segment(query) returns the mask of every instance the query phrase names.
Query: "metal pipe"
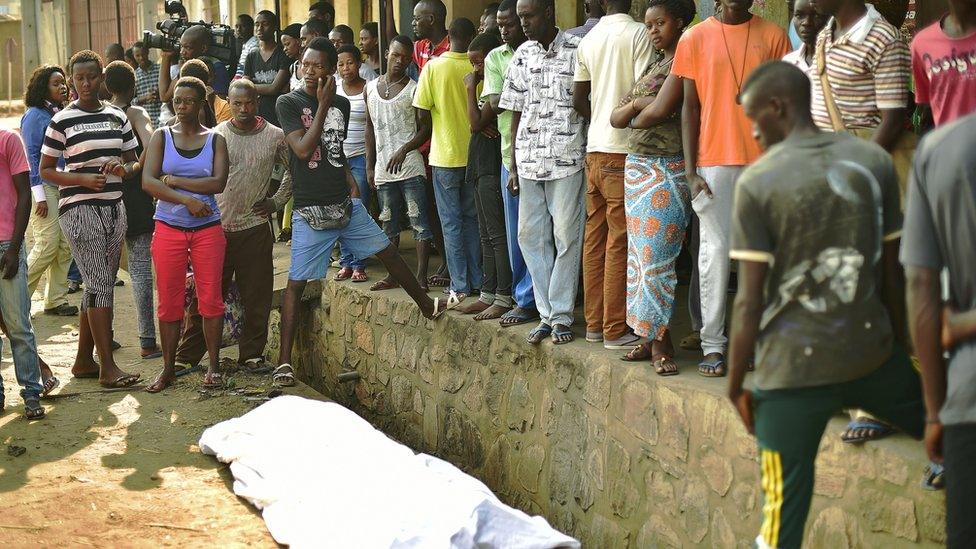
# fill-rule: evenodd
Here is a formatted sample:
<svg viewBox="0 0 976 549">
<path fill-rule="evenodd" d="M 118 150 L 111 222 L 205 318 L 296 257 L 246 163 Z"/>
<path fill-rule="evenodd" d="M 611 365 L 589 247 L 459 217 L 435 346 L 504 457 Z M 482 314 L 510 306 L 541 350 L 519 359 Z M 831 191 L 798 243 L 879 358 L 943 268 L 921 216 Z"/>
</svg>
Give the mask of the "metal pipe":
<svg viewBox="0 0 976 549">
<path fill-rule="evenodd" d="M 121 45 L 123 43 L 122 38 L 121 8 L 120 3 L 121 0 L 115 0 L 116 14 L 117 43 Z"/>
<path fill-rule="evenodd" d="M 361 377 L 358 371 L 353 370 L 349 371 L 341 372 L 337 377 L 338 382 L 343 383 L 354 381 L 358 381 Z"/>
<path fill-rule="evenodd" d="M 88 49 L 91 50 L 93 46 L 92 27 L 93 27 L 91 17 L 91 0 L 86 0 L 87 13 L 88 33 Z"/>
</svg>

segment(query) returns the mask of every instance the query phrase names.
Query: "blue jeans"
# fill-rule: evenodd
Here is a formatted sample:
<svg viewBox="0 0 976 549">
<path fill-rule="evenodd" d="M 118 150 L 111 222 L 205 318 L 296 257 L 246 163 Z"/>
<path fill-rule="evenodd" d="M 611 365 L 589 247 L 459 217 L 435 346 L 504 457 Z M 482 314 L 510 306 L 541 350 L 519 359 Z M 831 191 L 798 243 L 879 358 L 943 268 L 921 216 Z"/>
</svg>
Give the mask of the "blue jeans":
<svg viewBox="0 0 976 549">
<path fill-rule="evenodd" d="M 449 168 L 433 167 L 434 188 L 438 211 L 444 236 L 445 248 L 444 252 L 451 278 L 451 290 L 468 295 L 480 287 L 482 280 L 480 235 L 475 201 L 476 185 L 465 181 L 466 168 Z"/>
<path fill-rule="evenodd" d="M 520 206 L 518 239 L 528 268 L 532 274 L 535 300 L 541 321 L 550 325 L 557 324 L 569 326 L 573 323 L 575 303 L 578 287 L 586 215 L 585 206 L 585 182 L 582 170 L 563 179 L 542 181 L 520 178 Z"/>
<path fill-rule="evenodd" d="M 20 393 L 23 399 L 38 398 L 43 390 L 37 352 L 36 341 L 30 318 L 30 300 L 27 283 L 28 271 L 26 259 L 27 255 L 25 246 L 21 245 L 17 274 L 11 279 L 0 278 L 0 313 L 7 327 L 12 353 L 16 378 L 22 389 Z M 0 241 L 0 254 L 5 254 L 10 244 L 10 241 Z M 0 380 L 0 394 L 2 394 L 2 380 Z M 2 352 L 2 340 L 0 340 L 0 352 Z"/>
<path fill-rule="evenodd" d="M 503 162 L 501 170 L 501 184 L 504 210 L 505 214 L 506 236 L 513 279 L 512 297 L 519 308 L 531 310 L 536 308 L 531 277 L 522 254 L 518 239 L 519 197 L 511 195 L 507 188 L 509 176 L 509 171 Z"/>
<path fill-rule="evenodd" d="M 376 190 L 380 210 L 379 219 L 385 233 L 392 242 L 400 233 L 400 223 L 399 216 L 405 203 L 407 213 L 416 241 L 428 241 L 433 240 L 428 218 L 428 205 L 426 191 L 426 181 L 424 177 L 419 176 L 405 180 L 378 184 Z"/>
<path fill-rule="evenodd" d="M 82 280 L 81 273 L 73 259 L 69 265 L 68 276 L 68 280 L 80 283 Z"/>
<path fill-rule="evenodd" d="M 366 159 L 365 154 L 346 159 L 360 192 L 360 195 L 363 205 L 369 205 L 369 193 L 370 191 L 366 177 Z M 355 270 L 365 269 L 366 263 L 365 258 L 358 260 L 347 250 L 340 244 L 340 267 L 349 267 Z"/>
</svg>

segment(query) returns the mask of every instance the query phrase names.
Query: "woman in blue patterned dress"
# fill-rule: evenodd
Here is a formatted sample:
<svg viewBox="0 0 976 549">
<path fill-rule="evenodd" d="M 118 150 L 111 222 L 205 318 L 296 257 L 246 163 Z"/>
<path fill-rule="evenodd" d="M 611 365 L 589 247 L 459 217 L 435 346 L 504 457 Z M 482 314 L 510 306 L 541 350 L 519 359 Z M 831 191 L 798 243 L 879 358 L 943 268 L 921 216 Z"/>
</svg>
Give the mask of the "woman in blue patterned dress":
<svg viewBox="0 0 976 549">
<path fill-rule="evenodd" d="M 649 38 L 659 53 L 651 62 L 629 95 L 623 98 L 611 117 L 611 124 L 618 128 L 631 127 L 630 149 L 625 168 L 625 204 L 628 232 L 627 299 L 627 322 L 637 335 L 648 338 L 648 342 L 638 346 L 621 359 L 628 361 L 650 360 L 658 375 L 673 375 L 678 373 L 669 327 L 673 311 L 676 280 L 675 265 L 690 217 L 690 193 L 685 180 L 679 107 L 683 98 L 681 80 L 669 75 L 679 36 L 695 15 L 692 0 L 651 0 L 644 16 Z"/>
</svg>

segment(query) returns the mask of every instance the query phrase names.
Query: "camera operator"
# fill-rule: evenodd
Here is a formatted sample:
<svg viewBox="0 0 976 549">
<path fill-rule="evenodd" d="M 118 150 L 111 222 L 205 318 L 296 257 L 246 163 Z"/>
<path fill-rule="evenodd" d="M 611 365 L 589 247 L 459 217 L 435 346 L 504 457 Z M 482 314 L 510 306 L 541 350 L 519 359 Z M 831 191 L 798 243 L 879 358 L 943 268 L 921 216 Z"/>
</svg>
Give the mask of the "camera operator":
<svg viewBox="0 0 976 549">
<path fill-rule="evenodd" d="M 204 25 L 195 25 L 188 28 L 180 37 L 180 47 L 179 54 L 181 62 L 206 56 L 210 41 L 210 30 Z M 159 87 L 161 100 L 165 102 L 171 101 L 175 85 L 175 81 L 179 72 L 179 65 L 174 65 L 173 58 L 175 52 L 161 50 L 160 58 Z M 214 71 L 213 89 L 219 95 L 225 97 L 229 83 L 229 77 L 225 65 L 216 59 L 210 58 L 208 60 Z M 170 111 L 160 115 L 161 121 L 172 117 L 172 111 L 166 106 L 163 111 Z"/>
</svg>

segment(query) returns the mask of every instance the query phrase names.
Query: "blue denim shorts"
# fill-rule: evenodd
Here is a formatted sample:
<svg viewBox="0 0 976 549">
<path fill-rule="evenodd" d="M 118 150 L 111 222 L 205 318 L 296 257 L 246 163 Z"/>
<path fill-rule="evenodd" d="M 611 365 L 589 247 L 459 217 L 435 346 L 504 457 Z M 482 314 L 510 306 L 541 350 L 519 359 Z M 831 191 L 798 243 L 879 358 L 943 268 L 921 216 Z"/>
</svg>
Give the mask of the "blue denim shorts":
<svg viewBox="0 0 976 549">
<path fill-rule="evenodd" d="M 300 214 L 292 212 L 292 232 L 291 265 L 289 272 L 289 280 L 311 280 L 324 278 L 332 261 L 331 255 L 337 241 L 357 259 L 363 260 L 380 252 L 392 244 L 389 239 L 374 221 L 358 198 L 353 198 L 352 203 L 352 214 L 349 224 L 341 229 L 319 230 L 312 229 Z"/>
</svg>

